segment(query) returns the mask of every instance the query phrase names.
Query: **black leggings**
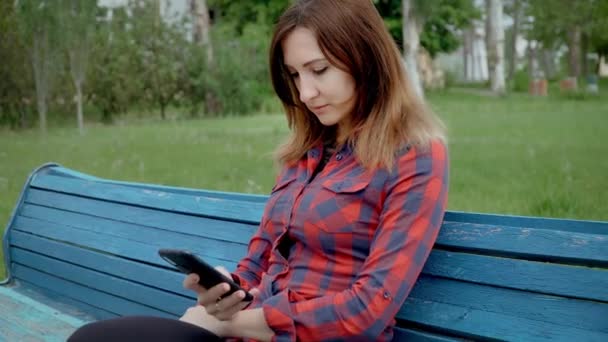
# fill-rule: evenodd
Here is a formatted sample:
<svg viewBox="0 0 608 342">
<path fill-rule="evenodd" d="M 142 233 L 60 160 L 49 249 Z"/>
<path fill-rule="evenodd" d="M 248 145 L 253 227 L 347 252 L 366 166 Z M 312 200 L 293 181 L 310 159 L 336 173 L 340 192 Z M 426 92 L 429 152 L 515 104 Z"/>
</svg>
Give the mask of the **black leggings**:
<svg viewBox="0 0 608 342">
<path fill-rule="evenodd" d="M 206 341 L 210 341 L 217 342 L 224 340 L 207 330 L 191 324 L 174 319 L 145 316 L 130 316 L 99 321 L 87 324 L 81 327 L 68 338 L 68 342 L 97 342 L 106 341 L 121 342 L 132 341 L 163 342 L 174 341 L 178 342 L 195 341 L 199 342 Z"/>
</svg>

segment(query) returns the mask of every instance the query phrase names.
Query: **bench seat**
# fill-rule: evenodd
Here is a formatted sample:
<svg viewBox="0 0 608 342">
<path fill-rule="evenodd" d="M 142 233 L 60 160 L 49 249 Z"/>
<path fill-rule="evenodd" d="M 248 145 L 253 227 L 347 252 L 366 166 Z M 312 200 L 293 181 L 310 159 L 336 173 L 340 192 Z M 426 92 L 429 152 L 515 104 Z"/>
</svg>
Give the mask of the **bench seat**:
<svg viewBox="0 0 608 342">
<path fill-rule="evenodd" d="M 177 318 L 194 300 L 192 294 L 181 288 L 182 276 L 157 255 L 158 248 L 179 248 L 191 250 L 210 263 L 234 269 L 238 260 L 245 255 L 248 241 L 258 226 L 267 197 L 263 196 L 188 189 L 101 179 L 53 164 L 47 164 L 34 171 L 28 180 L 5 232 L 4 247 L 8 278 L 0 289 L 0 341 L 34 340 L 55 341 L 63 340 L 78 326 L 97 319 L 138 314 Z M 544 341 L 608 341 L 608 222 L 555 219 L 447 212 L 436 244 L 414 289 L 399 312 L 395 340 L 434 341 L 481 340 Z"/>
</svg>

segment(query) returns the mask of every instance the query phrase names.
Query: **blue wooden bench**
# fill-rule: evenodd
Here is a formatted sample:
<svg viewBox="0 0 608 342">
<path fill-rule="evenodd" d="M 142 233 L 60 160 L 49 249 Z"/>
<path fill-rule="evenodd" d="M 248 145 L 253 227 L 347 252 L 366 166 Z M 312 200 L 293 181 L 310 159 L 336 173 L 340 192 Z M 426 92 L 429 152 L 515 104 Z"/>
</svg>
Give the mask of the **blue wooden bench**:
<svg viewBox="0 0 608 342">
<path fill-rule="evenodd" d="M 29 178 L 6 230 L 3 240 L 8 277 L 0 288 L 0 341 L 62 341 L 77 327 L 89 321 L 124 315 L 142 314 L 176 317 L 194 302 L 192 295 L 180 287 L 183 277 L 157 256 L 158 248 L 186 248 L 198 254 L 211 263 L 232 269 L 245 253 L 248 240 L 258 225 L 267 197 L 261 196 L 207 191 L 103 180 L 49 163 L 37 169 Z M 608 222 L 579 221 L 448 212 L 436 245 L 414 289 L 399 313 L 395 340 L 430 341 L 482 340 L 545 341 L 608 341 Z"/>
</svg>

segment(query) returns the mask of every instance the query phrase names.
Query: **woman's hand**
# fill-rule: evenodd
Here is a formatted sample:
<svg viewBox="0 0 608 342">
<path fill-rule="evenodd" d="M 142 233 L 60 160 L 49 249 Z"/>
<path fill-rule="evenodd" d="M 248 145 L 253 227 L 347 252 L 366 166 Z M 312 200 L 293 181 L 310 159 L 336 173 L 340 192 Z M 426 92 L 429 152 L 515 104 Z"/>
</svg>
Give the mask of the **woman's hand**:
<svg viewBox="0 0 608 342">
<path fill-rule="evenodd" d="M 230 287 L 227 283 L 221 283 L 207 290 L 198 283 L 200 277 L 195 274 L 190 274 L 184 279 L 183 286 L 197 293 L 197 300 L 198 304 L 204 307 L 207 314 L 211 315 L 220 320 L 229 320 L 238 312 L 245 308 L 250 303 L 242 301 L 245 296 L 244 291 L 240 290 L 220 300 L 222 295 L 229 291 Z M 224 268 L 220 266 L 215 269 L 231 279 L 230 273 Z M 256 289 L 252 289 L 249 293 L 255 297 L 260 292 Z"/>
<path fill-rule="evenodd" d="M 228 322 L 220 320 L 206 312 L 205 307 L 197 305 L 188 309 L 187 309 L 183 316 L 178 320 L 185 322 L 195 325 L 207 330 L 220 337 L 227 337 L 228 331 Z"/>
</svg>

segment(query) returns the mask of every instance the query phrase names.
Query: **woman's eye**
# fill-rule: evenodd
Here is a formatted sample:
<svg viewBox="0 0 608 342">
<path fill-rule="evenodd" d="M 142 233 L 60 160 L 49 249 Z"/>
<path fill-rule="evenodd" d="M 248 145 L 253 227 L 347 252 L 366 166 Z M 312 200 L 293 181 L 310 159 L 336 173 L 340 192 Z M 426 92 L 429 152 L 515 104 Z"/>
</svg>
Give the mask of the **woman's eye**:
<svg viewBox="0 0 608 342">
<path fill-rule="evenodd" d="M 322 67 L 324 68 L 313 70 L 313 71 L 316 75 L 320 75 L 324 73 L 328 68 L 326 67 Z"/>
<path fill-rule="evenodd" d="M 293 79 L 297 78 L 299 75 L 298 73 L 290 73 L 290 77 Z"/>
</svg>

